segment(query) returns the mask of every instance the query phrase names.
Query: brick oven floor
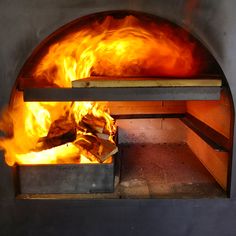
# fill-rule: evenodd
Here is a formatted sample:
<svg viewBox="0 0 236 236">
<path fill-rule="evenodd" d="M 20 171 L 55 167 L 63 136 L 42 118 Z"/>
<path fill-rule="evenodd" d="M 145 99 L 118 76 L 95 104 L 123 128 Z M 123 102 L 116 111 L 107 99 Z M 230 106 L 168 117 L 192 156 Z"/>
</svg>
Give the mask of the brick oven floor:
<svg viewBox="0 0 236 236">
<path fill-rule="evenodd" d="M 191 197 L 195 198 L 200 197 L 225 197 L 225 193 L 221 187 L 217 183 L 211 175 L 196 157 L 187 144 L 183 143 L 177 144 L 141 144 L 121 145 L 120 149 L 121 151 L 121 181 L 118 190 L 120 193 L 121 198 L 180 198 Z"/>
</svg>

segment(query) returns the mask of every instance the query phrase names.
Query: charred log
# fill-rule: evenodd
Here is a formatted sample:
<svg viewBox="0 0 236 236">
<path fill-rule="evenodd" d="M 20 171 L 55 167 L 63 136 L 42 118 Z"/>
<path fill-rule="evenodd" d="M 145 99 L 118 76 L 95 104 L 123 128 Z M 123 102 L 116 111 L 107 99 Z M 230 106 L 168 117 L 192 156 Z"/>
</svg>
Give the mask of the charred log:
<svg viewBox="0 0 236 236">
<path fill-rule="evenodd" d="M 106 160 L 111 156 L 115 154 L 118 150 L 117 146 L 115 144 L 108 140 L 101 139 L 93 135 L 79 135 L 74 143 L 79 147 L 84 149 L 97 159 L 99 162 L 103 162 Z"/>
<path fill-rule="evenodd" d="M 38 143 L 38 148 L 46 149 L 50 148 L 64 144 L 68 142 L 73 142 L 76 138 L 76 124 L 72 121 L 67 120 L 65 117 L 61 117 L 60 119 L 54 121 L 51 125 L 49 129 L 49 131 L 46 137 L 43 137 L 39 139 Z"/>
<path fill-rule="evenodd" d="M 88 126 L 90 128 L 96 132 L 94 133 L 98 132 L 99 133 L 103 133 L 105 131 L 105 127 L 106 123 L 105 119 L 98 117 L 95 116 L 91 114 L 88 114 L 82 118 L 82 122 Z"/>
</svg>

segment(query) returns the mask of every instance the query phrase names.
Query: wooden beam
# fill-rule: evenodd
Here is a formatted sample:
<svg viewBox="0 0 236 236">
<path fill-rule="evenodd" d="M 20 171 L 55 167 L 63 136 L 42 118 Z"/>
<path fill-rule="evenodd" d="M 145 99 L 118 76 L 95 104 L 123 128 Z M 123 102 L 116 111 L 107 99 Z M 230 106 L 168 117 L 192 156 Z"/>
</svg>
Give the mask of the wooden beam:
<svg viewBox="0 0 236 236">
<path fill-rule="evenodd" d="M 72 87 L 77 88 L 109 88 L 113 87 L 120 88 L 126 87 L 127 88 L 138 87 L 142 88 L 143 87 L 200 87 L 218 87 L 222 86 L 222 81 L 220 77 L 214 76 L 205 76 L 190 78 L 174 78 L 152 77 L 117 77 L 95 76 L 91 77 L 73 81 L 72 83 Z"/>
</svg>

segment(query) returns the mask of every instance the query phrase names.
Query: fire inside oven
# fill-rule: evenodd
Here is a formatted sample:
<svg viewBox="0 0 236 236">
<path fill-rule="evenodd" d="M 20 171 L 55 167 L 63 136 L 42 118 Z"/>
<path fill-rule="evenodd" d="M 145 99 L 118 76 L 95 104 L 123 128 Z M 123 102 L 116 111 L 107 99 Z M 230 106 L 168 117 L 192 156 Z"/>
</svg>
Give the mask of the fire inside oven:
<svg viewBox="0 0 236 236">
<path fill-rule="evenodd" d="M 74 21 L 61 28 L 46 39 L 36 48 L 21 70 L 12 93 L 10 105 L 2 114 L 0 129 L 4 131 L 5 136 L 0 142 L 0 147 L 5 150 L 5 162 L 16 169 L 18 195 L 31 194 L 62 194 L 105 193 L 98 196 L 105 197 L 109 191 L 109 196 L 120 198 L 126 197 L 197 196 L 224 196 L 228 189 L 230 174 L 230 163 L 232 146 L 233 110 L 231 95 L 223 74 L 218 64 L 202 44 L 188 32 L 180 27 L 160 18 L 142 13 L 121 11 L 94 14 Z"/>
</svg>

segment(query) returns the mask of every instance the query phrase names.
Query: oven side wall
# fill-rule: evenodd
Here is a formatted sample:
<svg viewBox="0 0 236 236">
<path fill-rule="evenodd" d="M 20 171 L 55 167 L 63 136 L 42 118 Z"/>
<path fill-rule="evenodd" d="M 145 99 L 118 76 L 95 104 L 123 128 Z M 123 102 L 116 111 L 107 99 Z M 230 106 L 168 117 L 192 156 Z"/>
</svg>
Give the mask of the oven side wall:
<svg viewBox="0 0 236 236">
<path fill-rule="evenodd" d="M 231 95 L 227 89 L 223 89 L 221 93 L 221 98 L 217 101 L 186 101 L 186 109 L 187 113 L 193 116 L 203 122 L 226 138 L 230 140 L 231 138 L 232 126 L 231 128 L 232 112 Z M 202 163 L 214 177 L 217 181 L 223 188 L 223 189 L 227 190 L 228 186 L 229 169 L 230 165 L 231 153 L 217 150 L 214 149 L 203 140 L 190 129 L 188 129 L 187 136 L 187 143 L 191 149 Z"/>
</svg>

